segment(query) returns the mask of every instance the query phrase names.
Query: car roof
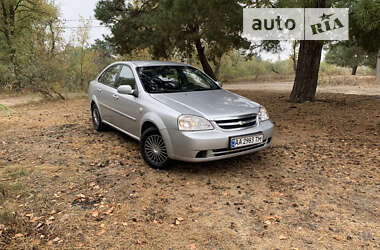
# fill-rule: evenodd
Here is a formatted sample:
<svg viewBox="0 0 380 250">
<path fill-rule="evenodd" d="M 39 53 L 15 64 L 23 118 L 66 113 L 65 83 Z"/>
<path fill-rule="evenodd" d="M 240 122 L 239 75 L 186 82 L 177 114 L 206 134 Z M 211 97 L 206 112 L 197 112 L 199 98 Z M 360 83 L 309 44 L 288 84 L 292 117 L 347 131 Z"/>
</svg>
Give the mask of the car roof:
<svg viewBox="0 0 380 250">
<path fill-rule="evenodd" d="M 130 63 L 137 67 L 157 66 L 190 66 L 184 63 L 175 62 L 165 61 L 126 61 L 123 63 Z"/>
</svg>

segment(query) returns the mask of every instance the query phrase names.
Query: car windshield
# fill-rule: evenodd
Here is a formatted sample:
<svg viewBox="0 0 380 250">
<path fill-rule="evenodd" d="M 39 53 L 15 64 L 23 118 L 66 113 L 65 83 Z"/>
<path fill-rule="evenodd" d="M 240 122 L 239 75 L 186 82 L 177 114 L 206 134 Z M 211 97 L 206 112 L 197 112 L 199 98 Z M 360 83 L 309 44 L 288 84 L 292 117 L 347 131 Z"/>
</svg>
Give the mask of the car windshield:
<svg viewBox="0 0 380 250">
<path fill-rule="evenodd" d="M 202 91 L 220 89 L 220 87 L 211 79 L 206 75 L 200 71 L 192 67 L 184 66 L 150 66 L 146 67 L 141 67 L 137 68 L 137 72 L 145 90 L 149 93 L 164 93 L 181 92 Z"/>
</svg>

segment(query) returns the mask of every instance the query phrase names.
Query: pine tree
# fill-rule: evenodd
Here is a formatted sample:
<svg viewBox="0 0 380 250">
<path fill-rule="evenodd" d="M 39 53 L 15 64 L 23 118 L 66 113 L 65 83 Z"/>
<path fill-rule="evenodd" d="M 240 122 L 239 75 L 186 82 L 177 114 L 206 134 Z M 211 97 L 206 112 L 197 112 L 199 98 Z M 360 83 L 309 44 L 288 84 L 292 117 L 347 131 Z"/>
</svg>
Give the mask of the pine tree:
<svg viewBox="0 0 380 250">
<path fill-rule="evenodd" d="M 232 49 L 248 48 L 249 43 L 241 37 L 242 27 L 242 7 L 238 1 L 232 0 L 163 0 L 157 1 L 153 0 L 137 1 L 130 3 L 120 0 L 100 0 L 97 5 L 95 12 L 98 19 L 111 27 L 112 36 L 107 39 L 115 45 L 119 53 L 124 54 L 130 53 L 134 50 L 148 48 L 155 58 L 169 58 L 175 54 L 188 58 L 196 51 L 205 73 L 215 79 L 217 78 L 209 61 L 217 65 L 224 53 Z"/>
</svg>

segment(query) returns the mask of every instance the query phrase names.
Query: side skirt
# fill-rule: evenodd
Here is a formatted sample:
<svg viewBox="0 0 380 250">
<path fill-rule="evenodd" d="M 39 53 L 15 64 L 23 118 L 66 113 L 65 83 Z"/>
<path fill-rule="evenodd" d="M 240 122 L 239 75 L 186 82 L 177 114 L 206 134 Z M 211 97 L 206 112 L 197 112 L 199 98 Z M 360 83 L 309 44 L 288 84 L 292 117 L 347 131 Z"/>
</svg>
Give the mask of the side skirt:
<svg viewBox="0 0 380 250">
<path fill-rule="evenodd" d="M 118 127 L 108 122 L 103 120 L 103 124 L 104 123 L 114 128 L 127 135 L 137 140 L 138 141 L 140 141 L 140 138 Z"/>
</svg>

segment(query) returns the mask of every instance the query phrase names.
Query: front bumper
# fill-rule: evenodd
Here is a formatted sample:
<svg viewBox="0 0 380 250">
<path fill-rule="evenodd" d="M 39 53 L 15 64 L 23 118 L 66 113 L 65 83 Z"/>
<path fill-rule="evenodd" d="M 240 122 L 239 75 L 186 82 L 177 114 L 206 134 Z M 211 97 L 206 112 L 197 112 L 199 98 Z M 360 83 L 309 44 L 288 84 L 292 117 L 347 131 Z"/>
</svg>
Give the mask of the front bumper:
<svg viewBox="0 0 380 250">
<path fill-rule="evenodd" d="M 171 159 L 192 162 L 203 162 L 229 158 L 250 153 L 268 148 L 271 144 L 274 130 L 274 126 L 272 122 L 268 120 L 260 123 L 259 126 L 236 130 L 225 130 L 218 128 L 210 131 L 188 132 L 179 131 L 174 129 L 172 130 L 162 129 L 161 133 L 164 137 L 167 148 L 168 154 Z M 229 149 L 229 138 L 239 136 L 251 134 L 255 134 L 256 133 L 263 133 L 264 137 L 264 141 L 262 144 L 234 149 Z"/>
</svg>

